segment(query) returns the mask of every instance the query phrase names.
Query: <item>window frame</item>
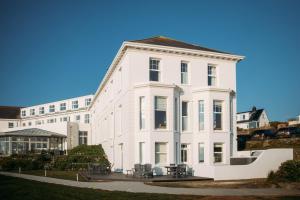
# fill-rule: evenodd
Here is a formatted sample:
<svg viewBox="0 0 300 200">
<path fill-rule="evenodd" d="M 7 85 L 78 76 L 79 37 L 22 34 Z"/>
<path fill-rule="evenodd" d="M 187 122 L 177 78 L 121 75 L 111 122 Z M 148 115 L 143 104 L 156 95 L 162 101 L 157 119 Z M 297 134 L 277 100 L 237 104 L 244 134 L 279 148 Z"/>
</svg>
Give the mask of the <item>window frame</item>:
<svg viewBox="0 0 300 200">
<path fill-rule="evenodd" d="M 205 130 L 205 101 L 203 100 L 199 100 L 198 103 L 198 130 L 201 131 Z"/>
<path fill-rule="evenodd" d="M 186 132 L 189 131 L 189 102 L 187 101 L 182 101 L 181 104 L 181 130 L 182 132 Z M 183 115 L 183 105 L 186 104 L 186 115 Z M 186 127 L 184 127 L 184 120 L 186 120 Z"/>
<path fill-rule="evenodd" d="M 30 116 L 34 116 L 35 114 L 35 109 L 33 108 L 31 109 L 30 110 Z"/>
<path fill-rule="evenodd" d="M 60 111 L 66 111 L 67 107 L 67 106 L 66 102 L 62 102 L 64 103 L 60 103 Z"/>
<path fill-rule="evenodd" d="M 45 114 L 45 109 L 42 105 L 42 107 L 39 107 L 39 114 L 41 115 Z"/>
<path fill-rule="evenodd" d="M 198 163 L 204 163 L 205 161 L 205 146 L 204 142 L 200 142 L 199 144 L 198 142 Z M 202 160 L 201 155 L 203 155 L 203 159 Z M 203 150 L 203 152 L 200 151 Z"/>
<path fill-rule="evenodd" d="M 212 64 L 208 64 L 207 66 L 208 66 L 207 71 L 208 83 L 207 81 L 208 86 L 217 86 L 217 69 L 216 65 Z M 213 69 L 215 70 L 212 70 Z"/>
<path fill-rule="evenodd" d="M 49 113 L 54 113 L 55 111 L 55 105 L 49 105 Z"/>
<path fill-rule="evenodd" d="M 181 71 L 181 84 L 185 85 L 189 84 L 189 63 L 185 61 L 181 61 L 180 69 Z M 185 67 L 186 71 L 183 71 L 183 67 Z M 184 78 L 183 78 L 185 75 L 185 81 L 184 83 Z M 186 66 L 183 66 L 184 65 Z"/>
<path fill-rule="evenodd" d="M 150 58 L 149 61 L 149 81 L 157 82 L 161 82 L 161 59 L 155 58 Z M 157 80 L 151 80 L 151 72 L 157 72 Z M 159 63 L 155 64 L 151 63 L 154 61 L 156 61 Z M 151 66 L 154 66 L 157 65 L 157 69 L 156 69 Z"/>
<path fill-rule="evenodd" d="M 154 146 L 155 155 L 154 160 L 155 158 L 155 165 L 161 166 L 167 164 L 168 162 L 168 143 L 166 142 L 155 142 L 155 148 Z M 165 162 L 157 162 L 157 156 L 162 156 L 160 155 L 165 155 Z M 156 145 L 165 145 L 165 151 L 157 151 Z M 160 158 L 159 160 L 161 160 Z"/>
<path fill-rule="evenodd" d="M 78 145 L 88 145 L 88 131 L 79 131 L 78 134 Z"/>
<path fill-rule="evenodd" d="M 146 99 L 145 96 L 140 96 L 139 99 L 139 129 L 141 130 L 145 130 L 146 128 L 146 107 L 145 109 L 146 105 L 145 103 Z"/>
<path fill-rule="evenodd" d="M 214 163 L 216 164 L 225 162 L 224 161 L 224 152 L 223 154 L 224 150 L 224 144 L 222 143 L 214 143 L 213 145 L 213 149 Z M 220 161 L 216 161 L 216 155 L 221 155 L 220 158 L 221 160 Z M 220 149 L 221 147 L 221 151 L 215 151 L 215 149 L 218 145 Z"/>
<path fill-rule="evenodd" d="M 79 107 L 79 105 L 78 100 L 73 100 L 72 103 L 72 110 L 78 109 Z"/>
<path fill-rule="evenodd" d="M 223 130 L 223 101 L 221 100 L 214 100 L 213 103 L 213 130 L 215 131 L 219 131 Z M 215 116 L 220 115 L 220 128 L 217 128 L 217 117 Z M 220 111 L 217 110 L 217 106 L 221 107 L 220 108 Z M 215 105 L 218 103 L 220 105 Z"/>
<path fill-rule="evenodd" d="M 167 114 L 168 108 L 168 97 L 164 96 L 154 96 L 154 129 L 157 130 L 167 130 L 168 128 L 168 118 Z M 164 128 L 156 127 L 156 118 L 157 120 L 156 114 L 157 110 L 158 112 L 162 112 L 164 111 L 165 113 L 165 126 Z M 159 98 L 161 98 L 165 100 L 165 110 L 161 110 L 157 109 L 156 106 L 157 105 L 156 100 Z"/>
</svg>

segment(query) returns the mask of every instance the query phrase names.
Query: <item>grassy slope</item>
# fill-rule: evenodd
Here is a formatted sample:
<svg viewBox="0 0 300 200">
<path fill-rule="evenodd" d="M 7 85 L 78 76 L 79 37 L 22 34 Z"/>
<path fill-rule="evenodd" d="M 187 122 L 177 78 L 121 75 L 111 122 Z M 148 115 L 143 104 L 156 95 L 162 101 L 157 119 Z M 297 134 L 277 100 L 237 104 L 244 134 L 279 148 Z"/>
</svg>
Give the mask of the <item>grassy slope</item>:
<svg viewBox="0 0 300 200">
<path fill-rule="evenodd" d="M 290 200 L 295 200 L 299 197 L 214 197 L 192 196 L 184 196 L 182 195 L 178 196 L 174 195 L 154 194 L 137 193 L 119 192 L 114 192 L 98 190 L 91 189 L 85 188 L 77 188 L 71 187 L 52 184 L 42 183 L 23 179 L 4 176 L 0 175 L 0 199 L 11 200 L 34 200 L 38 199 L 49 200 L 67 200 L 71 199 L 94 200 L 100 199 L 103 200 L 110 199 L 108 200 L 128 199 L 132 200 L 139 199 L 147 200 L 148 199 L 153 199 L 157 200 L 166 199 L 174 200 L 178 199 L 193 200 L 195 199 L 212 200 L 220 199 L 225 200 L 247 200 L 260 199 L 264 200 L 268 199 L 275 200 L 283 199 Z"/>
<path fill-rule="evenodd" d="M 245 150 L 267 149 L 274 148 L 293 148 L 294 150 L 294 159 L 296 160 L 300 160 L 300 138 L 285 138 L 283 139 L 273 139 L 261 141 L 247 141 Z"/>
<path fill-rule="evenodd" d="M 73 180 L 75 181 L 76 179 L 76 174 L 79 172 L 75 171 L 65 171 L 51 170 L 47 170 L 47 177 L 58 178 L 60 179 Z M 45 172 L 44 170 L 31 170 L 29 171 L 24 171 L 21 173 L 26 174 L 41 176 L 44 176 Z M 79 175 L 79 181 L 85 181 L 85 179 Z"/>
</svg>

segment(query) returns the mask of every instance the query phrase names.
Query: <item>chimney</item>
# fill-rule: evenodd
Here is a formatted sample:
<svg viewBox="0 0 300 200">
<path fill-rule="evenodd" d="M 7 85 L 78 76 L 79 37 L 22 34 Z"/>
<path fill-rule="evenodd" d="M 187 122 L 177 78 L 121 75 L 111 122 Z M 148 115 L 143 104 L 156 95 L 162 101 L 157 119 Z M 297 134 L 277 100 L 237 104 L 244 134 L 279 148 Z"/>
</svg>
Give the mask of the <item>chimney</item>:
<svg viewBox="0 0 300 200">
<path fill-rule="evenodd" d="M 254 105 L 252 108 L 253 113 L 255 110 L 256 112 L 256 107 Z"/>
</svg>

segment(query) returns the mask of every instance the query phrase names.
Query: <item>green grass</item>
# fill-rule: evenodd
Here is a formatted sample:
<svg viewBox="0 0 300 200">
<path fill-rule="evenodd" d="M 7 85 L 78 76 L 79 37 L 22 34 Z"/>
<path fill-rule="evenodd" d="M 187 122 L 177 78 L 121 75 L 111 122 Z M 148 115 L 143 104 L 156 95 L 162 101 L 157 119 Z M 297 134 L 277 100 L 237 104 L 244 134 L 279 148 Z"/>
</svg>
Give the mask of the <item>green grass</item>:
<svg viewBox="0 0 300 200">
<path fill-rule="evenodd" d="M 75 171 L 65 171 L 51 170 L 47 170 L 47 177 L 57 178 L 61 179 L 72 180 L 76 180 L 77 174 L 79 172 Z M 43 170 L 32 170 L 28 171 L 24 171 L 21 173 L 26 174 L 27 174 L 39 176 L 43 176 L 45 175 L 45 171 Z M 84 178 L 79 175 L 79 181 L 87 181 Z"/>
<path fill-rule="evenodd" d="M 258 199 L 265 200 L 269 199 L 274 200 L 295 200 L 300 197 L 229 197 L 216 197 L 210 196 L 206 197 L 202 196 L 180 195 L 154 194 L 141 193 L 115 192 L 107 191 L 85 188 L 80 188 L 65 186 L 34 181 L 0 175 L 0 199 L 7 200 L 35 200 L 39 199 L 48 200 L 104 200 L 119 200 L 126 199 L 135 200 L 139 199 L 146 200 L 150 199 L 161 200 L 174 200 L 178 199 L 193 200 L 197 199 L 210 200 L 251 200 Z"/>
<path fill-rule="evenodd" d="M 159 194 L 133 193 L 123 192 L 114 192 L 85 188 L 79 188 L 59 185 L 53 184 L 43 183 L 17 178 L 5 176 L 0 175 L 0 199 L 7 200 L 34 200 L 38 199 L 49 200 L 81 200 L 96 200 L 100 199 L 103 200 L 107 199 L 112 200 L 117 199 L 129 199 L 133 200 L 138 199 L 150 199 L 163 200 L 186 199 L 193 199 L 194 196 L 182 196 Z"/>
</svg>

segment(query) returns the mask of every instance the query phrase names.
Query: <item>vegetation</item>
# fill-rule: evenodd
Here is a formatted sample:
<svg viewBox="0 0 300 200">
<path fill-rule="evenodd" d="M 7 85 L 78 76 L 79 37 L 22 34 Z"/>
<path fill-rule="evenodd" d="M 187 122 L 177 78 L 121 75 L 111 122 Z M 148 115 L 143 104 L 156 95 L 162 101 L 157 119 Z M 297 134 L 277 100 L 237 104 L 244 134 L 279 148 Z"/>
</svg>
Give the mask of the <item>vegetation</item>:
<svg viewBox="0 0 300 200">
<path fill-rule="evenodd" d="M 257 199 L 257 197 L 245 196 L 241 197 L 233 196 L 226 196 L 228 197 L 220 196 L 216 197 L 212 196 L 207 197 L 203 196 L 181 195 L 155 194 L 139 193 L 135 193 L 111 191 L 106 191 L 98 190 L 87 188 L 78 188 L 60 185 L 44 183 L 17 178 L 9 177 L 0 175 L 0 199 L 11 200 L 38 200 L 36 199 L 51 200 L 55 199 L 58 200 L 99 200 L 109 200 L 114 199 L 118 200 L 129 199 L 134 200 L 141 199 L 145 200 L 149 199 L 164 200 L 184 200 L 197 200 L 195 199 L 215 200 L 219 199 L 226 200 L 252 200 Z M 270 197 L 267 196 L 263 196 L 258 199 L 265 200 L 284 200 L 282 199 L 291 200 L 295 200 L 299 198 L 295 196 L 283 197 L 274 196 Z"/>
<path fill-rule="evenodd" d="M 60 156 L 56 158 L 54 163 L 53 166 L 54 169 L 65 170 L 73 170 L 86 169 L 88 163 L 97 163 L 105 167 L 110 169 L 111 166 L 101 145 L 81 145 L 76 147 L 69 151 L 68 155 Z"/>
<path fill-rule="evenodd" d="M 31 170 L 44 169 L 44 166 L 48 165 L 51 161 L 51 156 L 49 152 L 43 151 L 42 150 L 41 154 L 37 154 L 19 155 L 13 155 L 9 157 L 4 157 L 0 159 L 0 169 L 8 171 L 14 170 L 18 170 L 20 168 L 23 170 Z"/>
<path fill-rule="evenodd" d="M 300 182 L 300 160 L 290 160 L 281 164 L 281 165 L 277 171 L 275 172 L 271 171 L 268 176 L 268 180 L 271 182 Z"/>
<path fill-rule="evenodd" d="M 85 145 L 81 145 L 76 147 L 70 151 L 68 155 L 56 156 L 49 151 L 42 151 L 41 154 L 11 155 L 13 156 L 5 157 L 0 159 L 0 169 L 7 171 L 18 170 L 21 166 L 22 171 L 27 170 L 40 170 L 45 168 L 49 169 L 68 170 L 75 170 L 86 169 L 88 163 L 97 163 L 106 168 L 110 169 L 110 164 L 107 158 L 101 145 L 90 145 L 92 146 Z"/>
<path fill-rule="evenodd" d="M 76 172 L 78 171 L 74 171 L 68 170 L 69 171 L 51 170 L 47 170 L 46 173 L 47 177 L 57 178 L 61 179 L 70 180 L 76 181 L 77 179 L 77 173 L 78 175 L 78 180 L 84 182 L 87 180 L 79 174 L 81 173 Z M 45 176 L 45 170 L 31 170 L 29 171 L 22 171 L 23 174 L 27 174 L 39 176 Z"/>
</svg>

